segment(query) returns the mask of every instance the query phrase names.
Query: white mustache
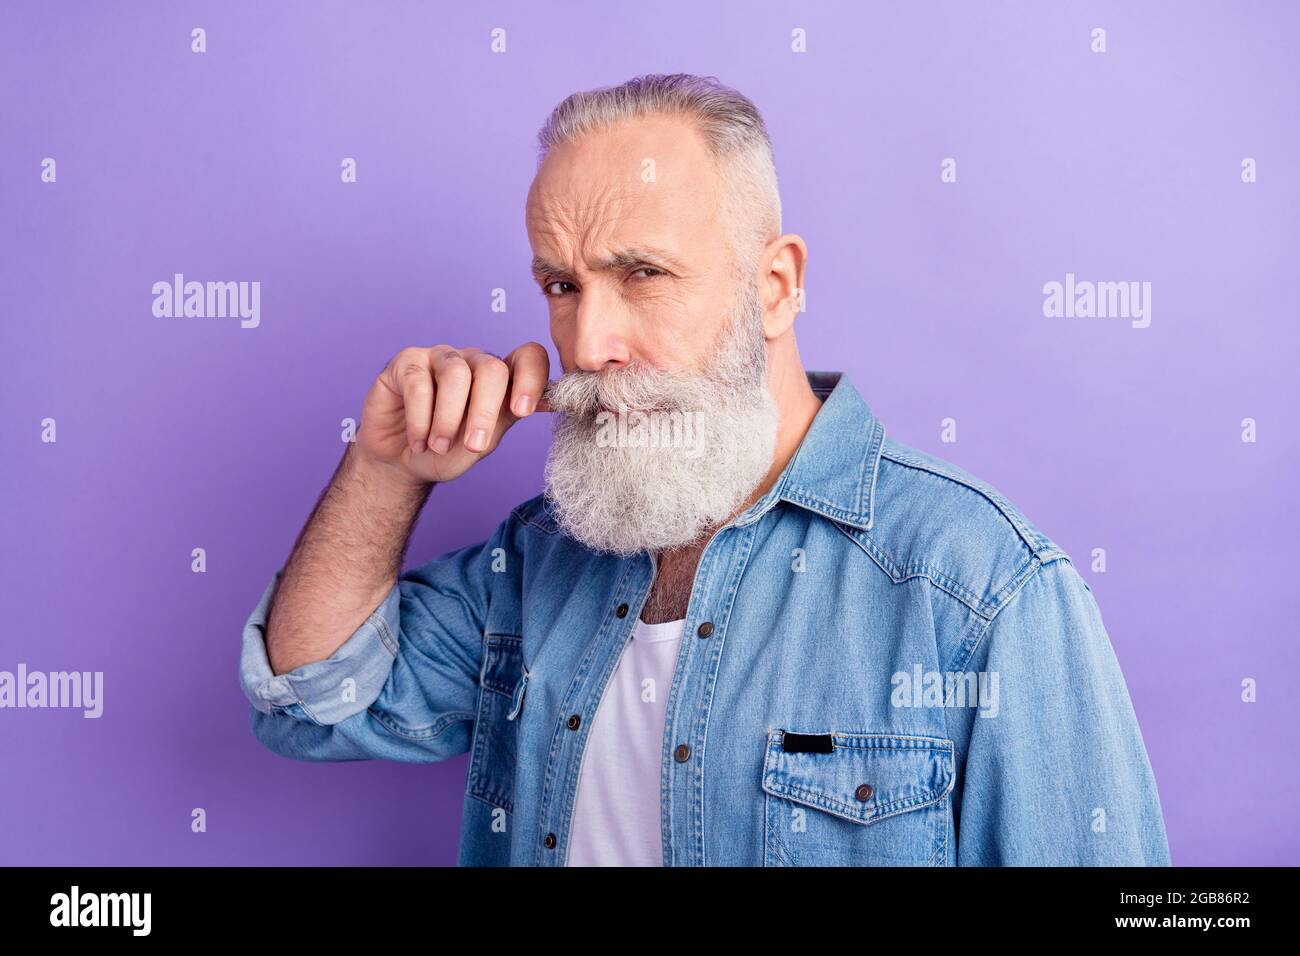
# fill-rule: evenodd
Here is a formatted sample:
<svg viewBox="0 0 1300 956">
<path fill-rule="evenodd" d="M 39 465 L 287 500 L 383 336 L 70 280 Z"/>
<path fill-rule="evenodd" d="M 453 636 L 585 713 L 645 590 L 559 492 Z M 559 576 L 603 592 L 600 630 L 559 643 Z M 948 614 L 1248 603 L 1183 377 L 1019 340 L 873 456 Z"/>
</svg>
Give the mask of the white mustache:
<svg viewBox="0 0 1300 956">
<path fill-rule="evenodd" d="M 708 381 L 707 376 L 698 373 L 660 369 L 643 362 L 635 361 L 622 368 L 595 372 L 583 370 L 570 371 L 546 387 L 545 394 L 552 411 L 577 419 L 590 419 L 603 412 L 613 412 L 621 408 L 642 411 L 690 411 L 693 397 L 698 398 L 700 386 Z"/>
</svg>

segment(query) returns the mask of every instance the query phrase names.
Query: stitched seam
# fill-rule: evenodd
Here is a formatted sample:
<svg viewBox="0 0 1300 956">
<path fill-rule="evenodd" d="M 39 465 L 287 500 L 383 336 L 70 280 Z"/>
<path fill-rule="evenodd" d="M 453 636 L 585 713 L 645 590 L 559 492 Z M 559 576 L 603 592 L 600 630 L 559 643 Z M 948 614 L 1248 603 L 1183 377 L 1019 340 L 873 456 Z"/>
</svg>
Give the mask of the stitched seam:
<svg viewBox="0 0 1300 956">
<path fill-rule="evenodd" d="M 521 505 L 512 510 L 512 514 L 520 521 L 525 524 L 539 529 L 548 534 L 553 534 L 558 531 L 558 527 L 551 516 L 546 512 L 543 504 L 539 501 L 534 507 L 535 509 L 526 509 L 526 505 Z"/>
<path fill-rule="evenodd" d="M 564 733 L 571 733 L 565 725 L 562 715 L 571 712 L 572 703 L 577 702 L 579 688 L 588 680 L 588 675 L 600 653 L 614 614 L 614 604 L 610 602 L 577 666 L 564 695 L 564 708 L 555 721 L 546 762 L 546 771 L 543 782 L 543 798 L 538 807 L 537 820 L 539 830 L 550 813 L 553 801 L 559 800 L 560 814 L 567 817 L 556 831 L 557 839 L 565 840 L 564 861 L 555 861 L 559 865 L 566 865 L 569 846 L 568 838 L 583 756 L 586 752 L 586 735 L 590 730 L 590 722 L 585 721 L 578 741 L 582 745 L 577 766 L 571 774 L 566 774 L 571 757 L 563 768 L 559 767 L 558 754 L 564 747 Z M 635 562 L 629 562 L 615 584 L 612 594 L 622 593 L 633 572 Z M 547 851 L 538 840 L 534 850 L 534 865 L 545 865 Z M 557 775 L 563 778 L 564 785 L 557 794 L 555 788 Z M 615 657 L 611 670 L 615 667 L 621 654 Z M 650 591 L 647 587 L 642 604 Z M 566 816 L 564 809 L 567 805 L 569 810 Z"/>
<path fill-rule="evenodd" d="M 482 802 L 495 809 L 502 809 L 509 815 L 513 816 L 513 810 L 512 805 L 497 803 L 488 797 L 480 793 L 475 792 L 471 790 L 466 795 Z"/>
<path fill-rule="evenodd" d="M 916 578 L 924 579 L 983 618 L 989 618 L 995 609 L 954 579 L 925 565 L 916 564 L 901 569 L 878 544 L 863 532 L 848 528 L 837 522 L 838 529 L 856 543 L 890 578 L 893 584 L 900 585 Z"/>
<path fill-rule="evenodd" d="M 385 617 L 377 611 L 372 614 L 373 622 L 385 647 L 395 659 L 397 655 L 399 646 L 397 638 L 393 635 Z M 399 609 L 400 607 L 400 591 L 399 593 Z"/>
<path fill-rule="evenodd" d="M 932 788 L 912 797 L 901 798 L 882 805 L 866 817 L 858 815 L 851 806 L 804 787 L 788 783 L 772 783 L 769 792 L 777 796 L 801 798 L 808 803 L 854 821 L 866 825 L 932 804 L 943 798 L 946 789 Z"/>
<path fill-rule="evenodd" d="M 717 677 L 723 655 L 737 591 L 753 552 L 753 545 L 756 529 L 744 530 L 739 546 L 742 552 L 729 557 L 736 564 L 730 580 L 722 590 L 719 618 L 715 622 L 717 633 L 716 641 L 707 651 L 706 664 L 711 661 L 711 667 L 705 670 L 701 678 L 701 712 L 698 731 L 700 740 L 699 757 L 703 768 L 707 750 L 709 719 L 711 714 Z M 700 782 L 696 804 L 697 817 L 699 865 L 706 865 L 707 842 L 705 832 L 706 775 L 701 771 L 699 775 Z M 710 555 L 710 564 L 717 559 Z"/>
<path fill-rule="evenodd" d="M 896 565 L 891 565 L 891 560 L 889 555 L 878 547 L 874 542 L 853 528 L 847 527 L 842 523 L 834 522 L 837 528 L 861 548 L 894 583 L 899 583 L 895 570 Z"/>
<path fill-rule="evenodd" d="M 1008 578 L 1005 584 L 995 591 L 992 603 L 995 613 L 1009 600 L 1009 596 L 1014 594 L 1022 583 L 1020 579 L 1028 577 L 1032 572 L 1036 562 L 1040 567 L 1042 562 L 1032 553 L 1028 558 L 1017 567 Z"/>
<path fill-rule="evenodd" d="M 391 721 L 387 716 L 371 706 L 366 711 L 383 727 L 397 737 L 408 740 L 424 741 L 439 736 L 455 724 L 466 721 L 474 721 L 476 714 L 469 712 L 449 712 L 439 717 L 434 723 L 422 728 L 404 728 Z"/>
<path fill-rule="evenodd" d="M 941 856 L 946 862 L 947 852 L 947 846 L 948 820 L 949 814 L 946 812 L 940 816 L 939 823 L 942 830 L 942 838 L 931 857 L 929 862 L 929 866 L 937 866 Z"/>
<path fill-rule="evenodd" d="M 998 608 L 994 615 L 987 622 L 973 641 L 969 649 L 962 657 L 958 667 L 958 661 L 954 660 L 953 664 L 949 669 L 958 669 L 965 675 L 970 660 L 976 652 L 997 619 L 1006 608 L 1013 603 L 1013 598 L 1018 595 L 1025 585 L 1037 575 L 1046 564 L 1038 561 L 1029 573 L 1022 575 L 1015 589 Z"/>
<path fill-rule="evenodd" d="M 912 578 L 921 577 L 960 601 L 981 616 L 988 616 L 990 612 L 988 604 L 972 590 L 950 575 L 930 565 L 923 563 L 915 563 L 903 569 L 902 574 L 896 583 L 901 583 Z"/>
<path fill-rule="evenodd" d="M 912 457 L 902 450 L 883 452 L 882 456 L 904 467 L 908 467 L 928 473 L 962 486 L 978 494 L 991 503 L 1006 522 L 1014 529 L 1031 552 L 1036 552 L 1042 549 L 1045 542 L 1041 539 L 1041 533 L 1035 535 L 1021 518 L 1010 510 L 1010 503 L 990 487 L 980 487 L 967 480 L 942 470 L 931 464 Z"/>
<path fill-rule="evenodd" d="M 786 500 L 796 504 L 800 504 L 831 517 L 856 526 L 861 526 L 861 512 L 852 512 L 823 498 L 800 489 L 794 489 L 783 496 Z"/>
<path fill-rule="evenodd" d="M 874 523 L 874 503 L 880 460 L 883 452 L 886 430 L 883 424 L 876 419 L 877 430 L 874 450 L 869 492 L 867 514 L 868 520 L 866 528 L 870 529 Z"/>
<path fill-rule="evenodd" d="M 978 613 L 979 620 L 983 622 L 983 627 L 976 630 L 969 626 L 962 631 L 972 630 L 973 633 L 962 636 L 953 652 L 953 657 L 943 671 L 965 670 L 965 665 L 977 647 L 984 631 L 992 622 L 1000 611 L 1042 564 L 1035 555 L 1030 555 L 1009 577 L 1006 583 L 995 593 L 990 612 Z"/>
<path fill-rule="evenodd" d="M 874 439 L 875 431 L 873 426 L 868 442 L 867 453 L 863 457 L 859 465 L 857 478 L 855 483 L 854 510 L 855 514 L 862 515 L 862 504 L 867 464 L 871 457 L 871 440 Z"/>
<path fill-rule="evenodd" d="M 797 866 L 798 864 L 792 853 L 767 818 L 766 803 L 770 803 L 770 796 L 765 793 L 765 854 L 764 859 L 765 865 L 773 865 L 767 863 L 768 856 L 767 851 L 770 843 L 772 855 L 781 861 L 781 866 Z"/>
<path fill-rule="evenodd" d="M 301 708 L 311 721 L 321 726 L 330 726 L 323 723 L 305 703 L 301 696 L 297 696 L 296 702 Z"/>
</svg>

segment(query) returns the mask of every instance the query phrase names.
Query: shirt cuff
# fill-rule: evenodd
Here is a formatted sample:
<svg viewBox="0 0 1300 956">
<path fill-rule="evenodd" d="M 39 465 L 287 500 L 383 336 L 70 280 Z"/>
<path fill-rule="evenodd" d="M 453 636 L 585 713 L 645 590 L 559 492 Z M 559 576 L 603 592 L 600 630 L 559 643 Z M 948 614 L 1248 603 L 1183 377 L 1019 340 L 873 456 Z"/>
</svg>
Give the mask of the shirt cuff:
<svg viewBox="0 0 1300 956">
<path fill-rule="evenodd" d="M 276 571 L 243 628 L 240 675 L 242 689 L 254 708 L 265 714 L 287 712 L 319 724 L 334 724 L 363 711 L 377 699 L 389 677 L 397 653 L 400 592 L 396 584 L 366 620 L 328 658 L 306 664 L 280 675 L 273 674 L 266 651 L 265 636 L 267 617 L 276 589 L 284 573 L 283 567 Z"/>
</svg>

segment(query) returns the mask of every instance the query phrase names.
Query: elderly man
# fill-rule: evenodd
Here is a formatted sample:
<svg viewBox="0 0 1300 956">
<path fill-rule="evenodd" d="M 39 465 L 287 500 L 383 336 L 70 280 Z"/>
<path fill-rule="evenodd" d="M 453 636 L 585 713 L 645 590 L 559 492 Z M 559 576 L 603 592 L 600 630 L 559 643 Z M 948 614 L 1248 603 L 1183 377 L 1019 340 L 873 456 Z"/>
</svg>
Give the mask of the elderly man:
<svg viewBox="0 0 1300 956">
<path fill-rule="evenodd" d="M 994 489 L 956 467 L 893 441 L 845 374 L 804 371 L 795 339 L 808 249 L 799 235 L 785 234 L 769 137 L 754 104 L 713 78 L 652 75 L 566 98 L 542 128 L 540 163 L 525 206 L 535 279 L 545 297 L 563 374 L 551 382 L 546 349 L 533 341 L 500 358 L 477 348 L 405 348 L 369 388 L 358 433 L 284 566 L 276 572 L 244 628 L 241 674 L 256 737 L 273 751 L 296 759 L 433 761 L 470 752 L 459 862 L 471 865 L 848 865 L 1169 864 L 1157 789 L 1121 672 L 1091 593 L 1067 556 Z M 518 420 L 541 410 L 555 415 L 544 493 L 516 506 L 487 539 L 400 573 L 409 532 L 436 484 L 463 478 Z"/>
</svg>

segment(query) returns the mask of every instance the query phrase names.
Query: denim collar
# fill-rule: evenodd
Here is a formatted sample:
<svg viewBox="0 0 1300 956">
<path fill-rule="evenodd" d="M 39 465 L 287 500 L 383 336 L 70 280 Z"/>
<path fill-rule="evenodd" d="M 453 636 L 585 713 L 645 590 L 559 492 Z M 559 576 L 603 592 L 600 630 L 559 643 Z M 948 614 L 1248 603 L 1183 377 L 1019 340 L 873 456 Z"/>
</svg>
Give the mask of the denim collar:
<svg viewBox="0 0 1300 956">
<path fill-rule="evenodd" d="M 757 520 L 781 499 L 860 530 L 870 530 L 874 520 L 874 495 L 878 468 L 886 430 L 844 372 L 809 370 L 806 374 L 810 386 L 823 402 L 796 451 L 771 489 L 734 521 L 737 526 Z"/>
</svg>

